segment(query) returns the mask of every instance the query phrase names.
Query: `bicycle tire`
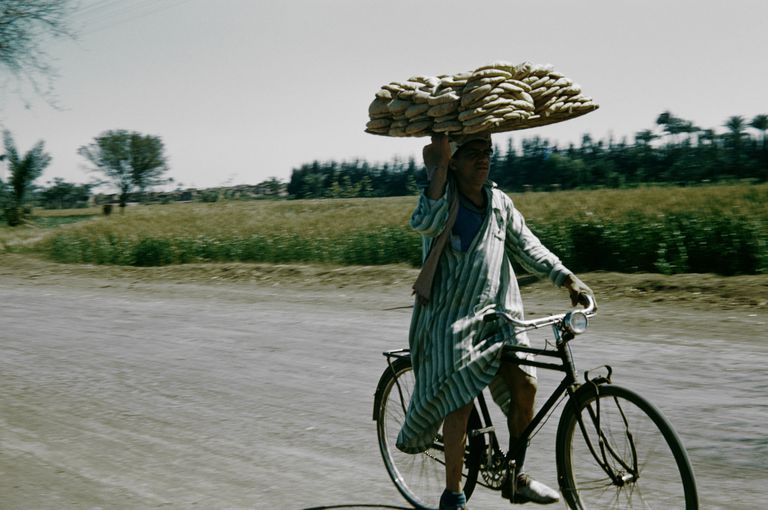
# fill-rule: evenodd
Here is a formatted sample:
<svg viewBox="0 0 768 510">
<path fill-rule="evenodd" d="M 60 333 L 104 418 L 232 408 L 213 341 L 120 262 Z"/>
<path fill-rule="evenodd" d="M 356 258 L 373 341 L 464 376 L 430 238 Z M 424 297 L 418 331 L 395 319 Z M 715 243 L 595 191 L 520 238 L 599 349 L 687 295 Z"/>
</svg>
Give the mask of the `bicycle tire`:
<svg viewBox="0 0 768 510">
<path fill-rule="evenodd" d="M 589 384 L 582 387 L 569 402 L 562 414 L 557 432 L 556 451 L 558 478 L 562 494 L 570 508 L 576 510 L 595 510 L 633 508 L 675 510 L 698 510 L 698 499 L 693 471 L 685 449 L 674 429 L 658 409 L 643 398 L 630 390 L 610 384 L 596 386 Z M 603 459 L 618 476 L 615 482 L 600 465 L 597 458 Z M 597 439 L 598 422 L 590 417 L 590 410 L 597 419 L 605 440 L 602 448 Z M 597 455 L 592 453 L 584 436 L 585 432 L 591 442 Z M 578 424 L 580 415 L 585 430 Z"/>
<path fill-rule="evenodd" d="M 395 360 L 382 374 L 377 391 L 375 414 L 379 447 L 388 474 L 403 497 L 418 510 L 438 510 L 440 496 L 445 487 L 445 473 L 441 428 L 432 447 L 423 453 L 415 454 L 407 454 L 396 448 L 396 439 L 402 425 L 415 381 L 410 358 L 404 357 Z M 469 433 L 468 438 L 463 475 L 463 490 L 468 500 L 475 489 L 479 469 L 480 455 L 484 446 L 483 436 L 472 437 Z M 468 421 L 468 429 L 481 428 L 479 415 L 474 408 Z"/>
</svg>

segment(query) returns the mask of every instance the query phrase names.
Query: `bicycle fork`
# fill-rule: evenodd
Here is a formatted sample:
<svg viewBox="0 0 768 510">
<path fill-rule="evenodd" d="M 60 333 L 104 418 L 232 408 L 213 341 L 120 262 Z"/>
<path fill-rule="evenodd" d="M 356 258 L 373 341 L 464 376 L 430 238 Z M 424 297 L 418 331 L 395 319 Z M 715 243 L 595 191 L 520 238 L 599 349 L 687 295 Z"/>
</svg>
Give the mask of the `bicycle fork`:
<svg viewBox="0 0 768 510">
<path fill-rule="evenodd" d="M 616 486 L 620 487 L 638 480 L 639 476 L 639 471 L 637 463 L 637 454 L 633 435 L 629 427 L 629 423 L 618 399 L 614 397 L 614 401 L 624 424 L 624 434 L 631 450 L 632 465 L 630 466 L 616 451 L 601 426 L 600 383 L 605 382 L 610 382 L 610 366 L 608 378 L 587 379 L 588 383 L 593 386 L 595 394 L 594 405 L 588 403 L 585 407 L 596 432 L 598 445 L 596 449 L 584 423 L 582 412 L 577 413 L 577 421 L 586 445 L 595 460 Z M 617 470 L 613 466 L 617 464 L 621 468 Z"/>
</svg>

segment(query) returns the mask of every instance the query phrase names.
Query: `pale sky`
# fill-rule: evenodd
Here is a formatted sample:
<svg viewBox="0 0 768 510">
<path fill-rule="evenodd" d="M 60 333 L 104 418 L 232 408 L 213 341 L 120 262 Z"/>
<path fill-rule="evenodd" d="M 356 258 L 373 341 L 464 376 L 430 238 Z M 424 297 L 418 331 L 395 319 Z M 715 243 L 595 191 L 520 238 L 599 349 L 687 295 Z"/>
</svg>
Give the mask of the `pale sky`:
<svg viewBox="0 0 768 510">
<path fill-rule="evenodd" d="M 71 23 L 79 35 L 76 41 L 56 40 L 46 46 L 59 75 L 54 84 L 59 110 L 27 90 L 28 108 L 11 86 L 0 90 L 0 127 L 12 131 L 20 149 L 26 150 L 42 138 L 54 159 L 37 184 L 61 177 L 70 182 L 86 182 L 92 179 L 76 149 L 107 129 L 127 129 L 160 136 L 165 143 L 171 170 L 168 175 L 185 186 L 205 187 L 229 184 L 254 184 L 273 176 L 287 181 L 293 168 L 312 161 L 363 159 L 382 161 L 419 155 L 427 138 L 385 138 L 364 133 L 368 105 L 381 85 L 419 74 L 436 75 L 463 72 L 497 60 L 550 64 L 577 83 L 602 106 L 598 111 L 563 123 L 496 136 L 496 143 L 538 135 L 563 144 L 579 141 L 585 132 L 596 138 L 632 136 L 638 130 L 654 128 L 656 116 L 666 109 L 705 128 L 719 128 L 729 116 L 768 113 L 765 91 L 768 80 L 768 29 L 768 3 L 764 0 L 543 0 L 522 2 L 514 0 L 385 0 L 83 0 Z M 0 162 L 0 176 L 7 174 Z"/>
</svg>

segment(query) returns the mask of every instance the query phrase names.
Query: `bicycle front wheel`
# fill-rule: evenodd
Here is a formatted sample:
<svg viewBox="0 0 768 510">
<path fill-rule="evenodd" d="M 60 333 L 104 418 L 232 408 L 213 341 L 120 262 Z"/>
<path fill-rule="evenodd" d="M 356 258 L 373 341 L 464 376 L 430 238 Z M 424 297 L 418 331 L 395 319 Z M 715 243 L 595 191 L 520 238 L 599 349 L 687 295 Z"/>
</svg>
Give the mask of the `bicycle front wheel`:
<svg viewBox="0 0 768 510">
<path fill-rule="evenodd" d="M 409 358 L 399 358 L 384 372 L 379 383 L 376 413 L 377 429 L 380 450 L 388 473 L 399 491 L 415 508 L 422 510 L 437 510 L 439 506 L 439 498 L 445 487 L 445 462 L 441 428 L 430 449 L 418 454 L 407 454 L 396 448 L 396 440 L 405 418 L 406 411 L 414 389 L 415 379 Z M 479 467 L 479 457 L 483 444 L 482 436 L 470 437 L 466 451 L 463 475 L 463 491 L 468 499 L 475 488 Z M 469 429 L 479 428 L 479 417 L 476 410 L 473 410 L 469 422 Z"/>
<path fill-rule="evenodd" d="M 556 452 L 558 475 L 561 491 L 570 508 L 577 510 L 595 510 L 640 508 L 648 510 L 694 510 L 698 508 L 697 494 L 693 472 L 685 450 L 678 436 L 659 410 L 637 394 L 625 388 L 609 385 L 583 387 L 565 408 L 558 427 Z"/>
</svg>

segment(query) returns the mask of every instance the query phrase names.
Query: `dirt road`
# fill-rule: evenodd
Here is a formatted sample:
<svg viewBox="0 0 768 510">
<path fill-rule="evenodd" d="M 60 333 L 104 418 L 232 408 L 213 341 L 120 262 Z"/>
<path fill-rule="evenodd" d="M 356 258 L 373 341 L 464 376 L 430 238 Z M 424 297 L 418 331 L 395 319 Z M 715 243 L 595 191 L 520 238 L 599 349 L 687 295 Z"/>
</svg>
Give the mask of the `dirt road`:
<svg viewBox="0 0 768 510">
<path fill-rule="evenodd" d="M 60 265 L 0 271 L 0 510 L 192 508 L 211 509 L 407 508 L 387 477 L 377 449 L 375 428 L 371 418 L 372 393 L 384 365 L 381 350 L 405 346 L 410 309 L 407 280 L 387 277 L 385 283 L 342 286 L 316 276 L 311 281 L 268 279 L 187 278 L 185 284 L 165 277 L 138 277 L 133 273 L 100 277 L 99 267 L 67 275 Z M 687 446 L 698 477 L 703 509 L 755 509 L 764 507 L 768 375 L 764 367 L 768 348 L 763 338 L 768 320 L 765 307 L 734 304 L 723 312 L 698 301 L 636 299 L 619 294 L 603 301 L 590 333 L 573 345 L 579 366 L 586 368 L 608 362 L 615 366 L 616 380 L 653 400 L 671 419 Z M 542 480 L 554 484 L 552 421 L 534 442 L 528 468 Z M 563 310 L 564 296 L 542 283 L 523 289 L 531 315 Z M 496 493 L 480 490 L 473 499 L 473 509 L 507 508 Z M 555 381 L 541 374 L 542 393 Z"/>
</svg>

